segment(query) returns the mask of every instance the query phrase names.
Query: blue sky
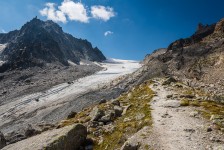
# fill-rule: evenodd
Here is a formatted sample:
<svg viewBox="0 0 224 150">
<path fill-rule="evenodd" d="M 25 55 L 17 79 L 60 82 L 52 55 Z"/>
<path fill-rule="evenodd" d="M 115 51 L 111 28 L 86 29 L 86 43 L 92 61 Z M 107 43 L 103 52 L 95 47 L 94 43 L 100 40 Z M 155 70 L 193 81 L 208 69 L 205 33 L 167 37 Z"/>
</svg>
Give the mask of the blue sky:
<svg viewBox="0 0 224 150">
<path fill-rule="evenodd" d="M 173 41 L 180 38 L 190 36 L 195 30 L 198 23 L 209 24 L 216 22 L 224 17 L 224 13 L 223 8 L 224 4 L 224 0 L 142 0 L 77 0 L 73 0 L 73 4 L 79 4 L 76 11 L 72 10 L 72 12 L 69 11 L 70 8 L 69 4 L 62 8 L 62 2 L 71 2 L 71 0 L 0 0 L 0 32 L 7 32 L 16 29 L 20 29 L 23 24 L 36 16 L 43 20 L 47 20 L 48 15 L 49 5 L 46 6 L 47 3 L 55 3 L 51 6 L 62 15 L 54 20 L 62 26 L 64 31 L 69 33 L 78 38 L 88 39 L 93 45 L 98 47 L 107 57 L 139 60 L 143 59 L 145 55 L 156 49 L 166 47 Z M 84 8 L 86 15 L 82 16 L 84 14 L 73 14 L 78 13 Z M 96 8 L 95 14 L 91 9 Z M 107 31 L 107 36 L 104 35 Z M 42 10 L 42 15 L 40 12 Z M 63 19 L 63 14 L 65 18 Z"/>
</svg>

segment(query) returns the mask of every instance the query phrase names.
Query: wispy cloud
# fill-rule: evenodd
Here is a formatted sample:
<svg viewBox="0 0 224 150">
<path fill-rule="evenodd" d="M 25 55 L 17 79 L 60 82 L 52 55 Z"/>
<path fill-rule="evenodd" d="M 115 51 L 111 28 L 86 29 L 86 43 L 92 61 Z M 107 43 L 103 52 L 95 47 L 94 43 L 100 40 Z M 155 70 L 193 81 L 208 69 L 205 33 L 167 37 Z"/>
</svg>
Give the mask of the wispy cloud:
<svg viewBox="0 0 224 150">
<path fill-rule="evenodd" d="M 92 6 L 91 9 L 91 13 L 93 18 L 98 19 L 105 21 L 111 20 L 109 19 L 115 16 L 115 13 L 113 9 L 114 8 L 102 6 L 97 5 L 99 6 Z"/>
<path fill-rule="evenodd" d="M 43 9 L 39 11 L 41 15 L 47 17 L 48 20 L 52 20 L 56 22 L 60 22 L 65 23 L 70 20 L 71 21 L 76 21 L 84 23 L 88 23 L 91 18 L 100 20 L 107 21 L 111 18 L 115 16 L 115 13 L 112 7 L 98 6 L 91 6 L 91 10 L 88 10 L 88 6 L 87 8 L 82 2 L 75 2 L 71 0 L 65 0 L 58 6 L 54 3 L 46 3 L 44 8 Z M 88 13 L 89 11 L 89 15 Z"/>
<path fill-rule="evenodd" d="M 104 34 L 104 36 L 107 36 L 113 34 L 113 32 L 111 31 L 106 31 Z"/>
</svg>

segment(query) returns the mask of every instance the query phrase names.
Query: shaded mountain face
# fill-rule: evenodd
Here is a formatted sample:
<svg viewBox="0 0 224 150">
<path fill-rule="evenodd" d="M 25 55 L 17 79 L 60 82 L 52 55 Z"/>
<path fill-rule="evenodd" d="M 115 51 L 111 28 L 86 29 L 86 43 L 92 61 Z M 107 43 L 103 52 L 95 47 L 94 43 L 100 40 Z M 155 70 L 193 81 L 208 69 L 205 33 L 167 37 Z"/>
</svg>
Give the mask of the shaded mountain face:
<svg viewBox="0 0 224 150">
<path fill-rule="evenodd" d="M 5 62 L 0 68 L 0 72 L 3 72 L 7 70 L 12 69 L 10 70 L 21 68 L 21 69 L 36 66 L 43 66 L 47 63 L 55 63 L 64 65 L 68 65 L 68 59 L 78 65 L 81 59 L 92 61 L 96 61 L 100 62 L 106 59 L 102 53 L 97 47 L 95 48 L 92 47 L 91 43 L 86 40 L 78 39 L 69 34 L 63 32 L 62 28 L 57 24 L 52 21 L 47 21 L 45 22 L 35 18 L 27 23 L 19 30 L 12 31 L 6 34 L 0 34 L 0 44 L 4 44 L 5 48 L 0 51 L 0 60 Z"/>
</svg>

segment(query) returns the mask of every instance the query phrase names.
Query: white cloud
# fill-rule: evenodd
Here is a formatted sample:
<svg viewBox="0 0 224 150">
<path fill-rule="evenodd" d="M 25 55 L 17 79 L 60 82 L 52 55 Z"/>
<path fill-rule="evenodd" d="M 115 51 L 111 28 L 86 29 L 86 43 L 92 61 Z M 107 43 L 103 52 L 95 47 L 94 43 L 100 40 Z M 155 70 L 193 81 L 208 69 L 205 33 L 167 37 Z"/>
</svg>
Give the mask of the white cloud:
<svg viewBox="0 0 224 150">
<path fill-rule="evenodd" d="M 91 9 L 91 13 L 93 18 L 98 19 L 105 21 L 108 21 L 110 18 L 115 16 L 115 13 L 113 9 L 114 8 L 102 6 L 98 5 L 99 6 L 92 6 Z"/>
<path fill-rule="evenodd" d="M 89 21 L 89 17 L 87 15 L 87 11 L 85 7 L 82 3 L 78 2 L 74 2 L 69 0 L 64 0 L 64 2 L 62 2 L 61 6 L 59 6 L 60 11 L 62 12 L 66 15 L 67 15 L 70 20 L 81 21 L 79 22 L 87 23 Z"/>
<path fill-rule="evenodd" d="M 47 17 L 47 19 L 52 20 L 56 22 L 61 22 L 66 23 L 67 21 L 67 19 L 72 20 L 78 21 L 80 22 L 87 23 L 89 19 L 89 18 L 87 15 L 87 11 L 83 4 L 79 2 L 74 2 L 70 0 L 64 0 L 61 4 L 61 5 L 56 8 L 56 4 L 54 3 L 46 3 L 45 8 L 41 10 L 40 9 L 40 14 Z"/>
<path fill-rule="evenodd" d="M 107 36 L 113 34 L 113 32 L 111 31 L 106 31 L 104 34 L 104 36 Z"/>
<path fill-rule="evenodd" d="M 43 16 L 46 16 L 48 20 L 51 20 L 57 22 L 61 22 L 66 23 L 67 21 L 67 20 L 64 13 L 61 11 L 55 9 L 55 4 L 53 3 L 46 3 L 45 7 L 46 6 L 44 9 L 40 10 L 40 14 Z"/>
<path fill-rule="evenodd" d="M 47 19 L 52 20 L 56 22 L 61 22 L 65 23 L 69 20 L 73 21 L 78 21 L 84 23 L 88 23 L 90 18 L 98 19 L 99 20 L 108 21 L 110 18 L 115 16 L 115 13 L 113 9 L 114 8 L 102 6 L 92 6 L 90 11 L 83 3 L 79 2 L 75 2 L 71 0 L 65 0 L 58 6 L 57 7 L 55 3 L 46 3 L 44 8 L 43 9 L 39 11 L 41 15 L 47 17 Z M 89 16 L 88 12 L 92 13 L 91 14 L 91 17 Z"/>
</svg>

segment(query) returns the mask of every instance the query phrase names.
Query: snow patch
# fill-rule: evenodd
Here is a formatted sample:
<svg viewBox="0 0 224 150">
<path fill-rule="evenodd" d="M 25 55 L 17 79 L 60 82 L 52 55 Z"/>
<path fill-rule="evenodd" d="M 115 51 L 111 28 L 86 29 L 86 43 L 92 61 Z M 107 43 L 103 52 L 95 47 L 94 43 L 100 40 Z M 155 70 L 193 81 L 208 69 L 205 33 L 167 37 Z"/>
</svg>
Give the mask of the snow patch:
<svg viewBox="0 0 224 150">
<path fill-rule="evenodd" d="M 74 66 L 78 65 L 73 62 L 69 60 L 68 61 L 69 65 Z"/>
<path fill-rule="evenodd" d="M 0 44 L 0 55 L 6 47 L 7 46 L 7 42 L 6 44 Z"/>
<path fill-rule="evenodd" d="M 139 63 L 139 61 L 131 60 L 115 59 L 116 58 L 108 58 L 103 62 L 108 63 Z"/>
</svg>

